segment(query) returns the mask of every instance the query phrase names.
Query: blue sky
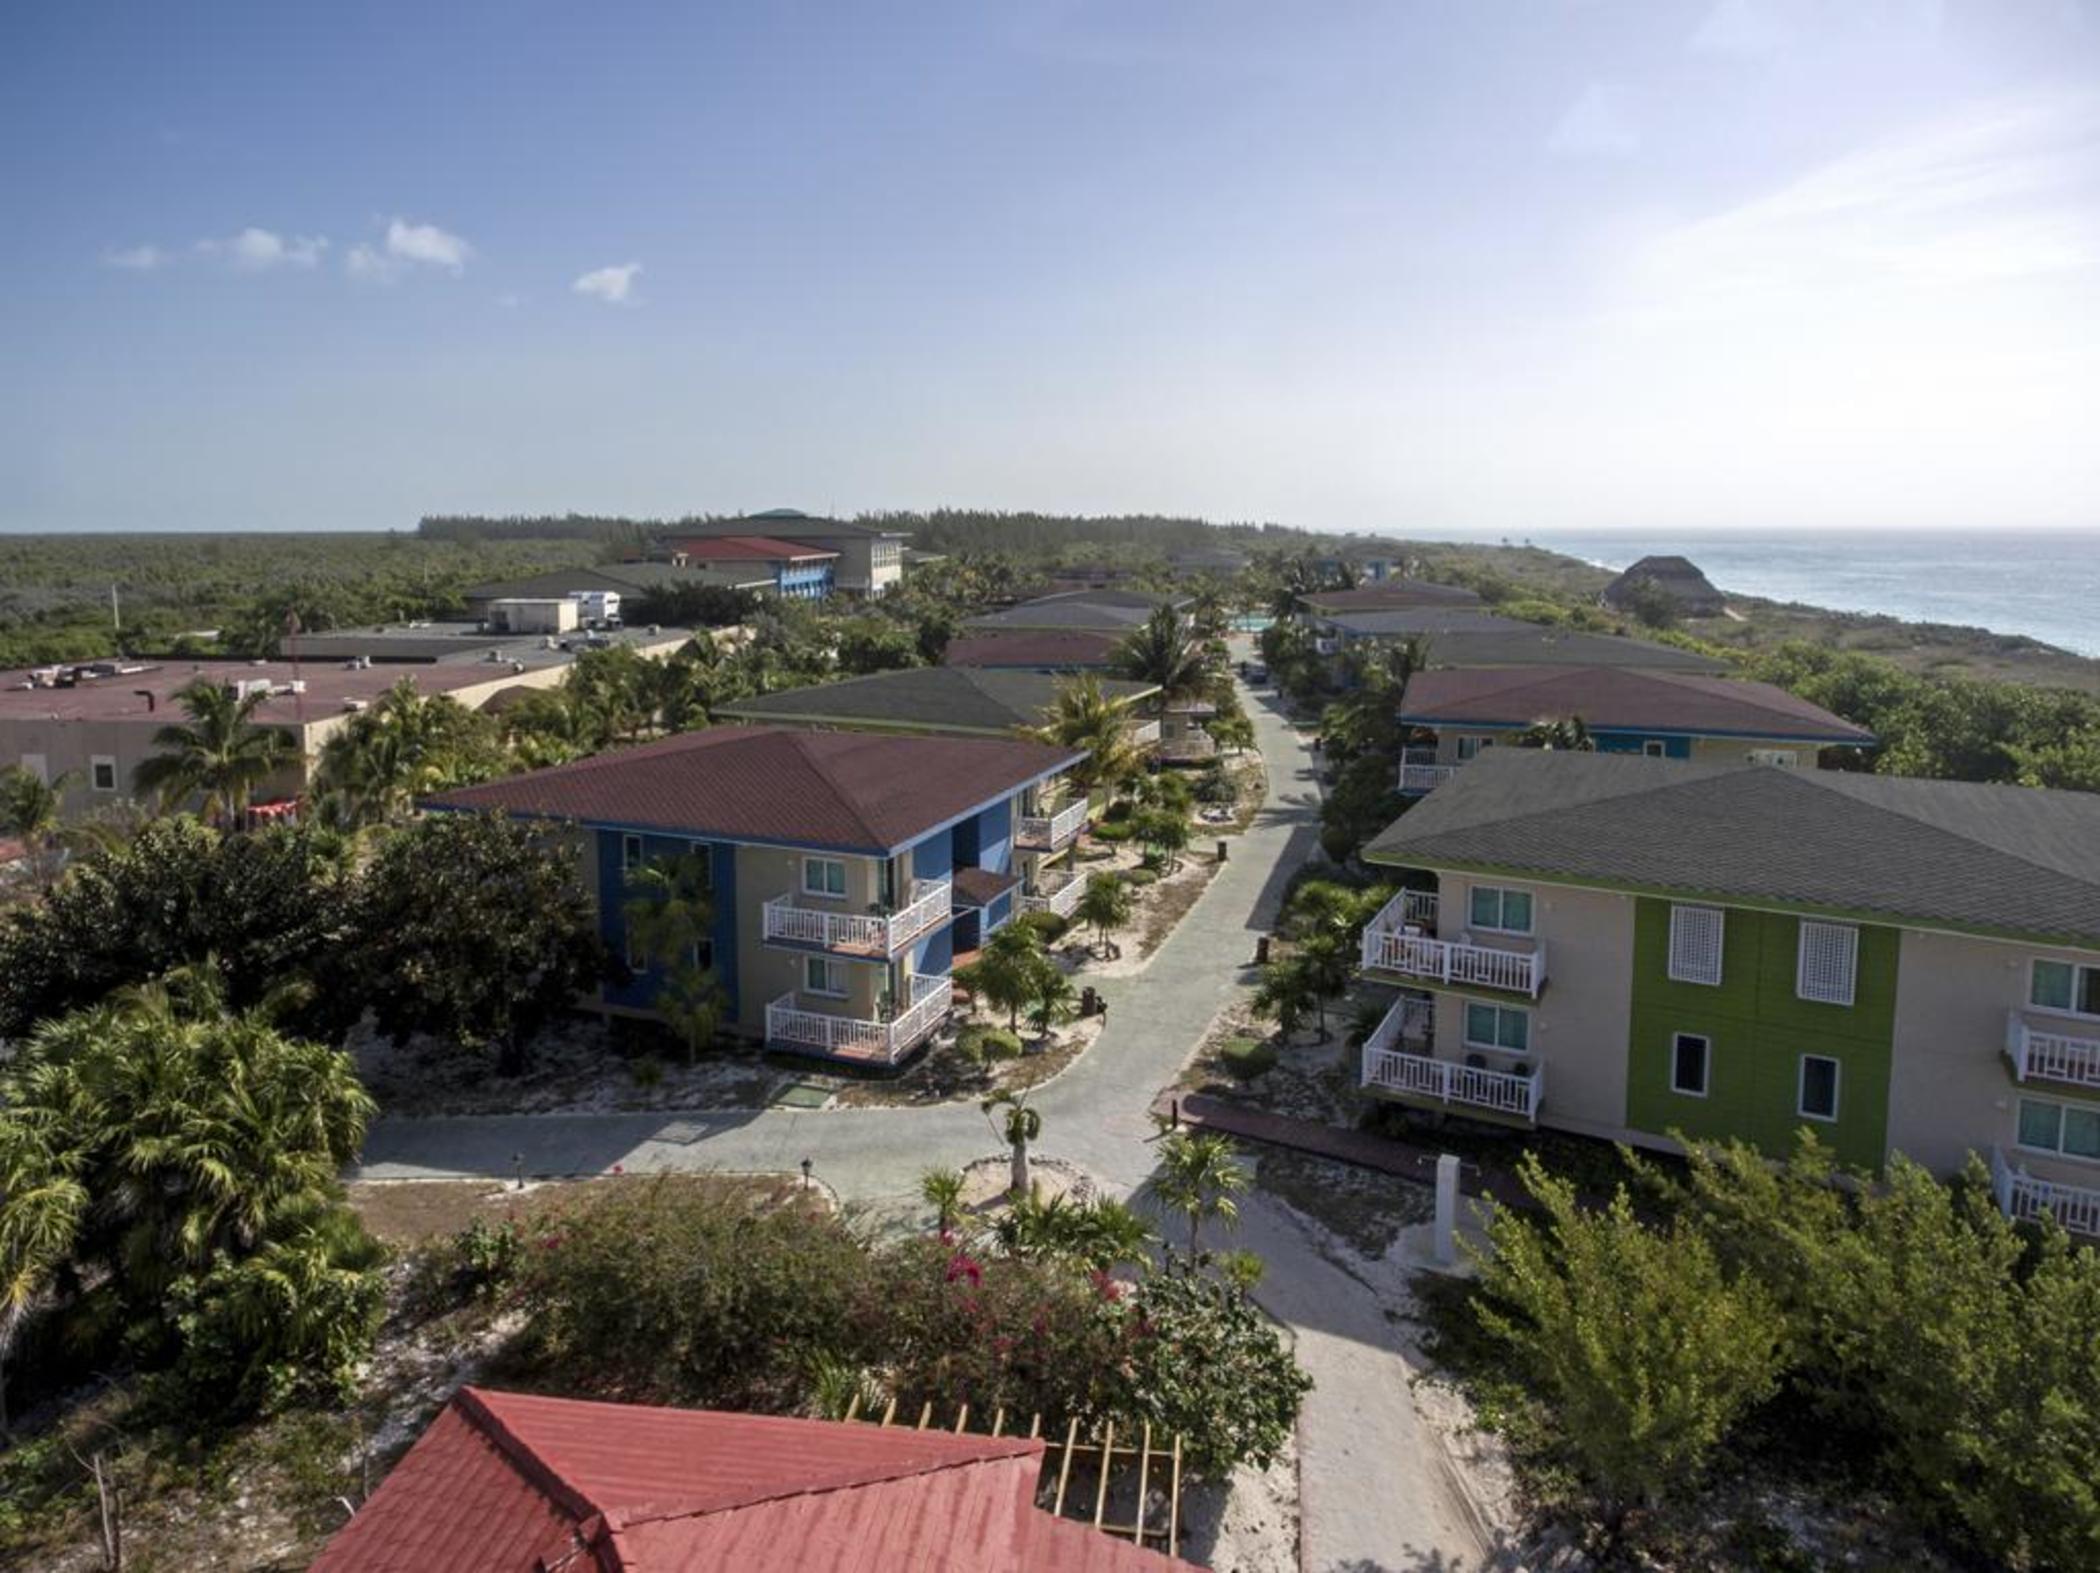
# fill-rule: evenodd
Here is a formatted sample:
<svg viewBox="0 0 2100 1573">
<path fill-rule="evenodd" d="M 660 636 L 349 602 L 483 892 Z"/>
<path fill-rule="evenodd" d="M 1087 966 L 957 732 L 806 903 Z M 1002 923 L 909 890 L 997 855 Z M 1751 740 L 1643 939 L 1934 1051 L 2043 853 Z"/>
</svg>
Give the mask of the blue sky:
<svg viewBox="0 0 2100 1573">
<path fill-rule="evenodd" d="M 1470 530 L 2100 526 L 2100 7 L 2077 0 L 1698 0 L 1663 3 L 860 5 L 119 5 L 9 6 L 0 40 L 0 529 L 409 527 L 422 512 L 983 506 L 1191 512 L 1335 528 Z"/>
</svg>

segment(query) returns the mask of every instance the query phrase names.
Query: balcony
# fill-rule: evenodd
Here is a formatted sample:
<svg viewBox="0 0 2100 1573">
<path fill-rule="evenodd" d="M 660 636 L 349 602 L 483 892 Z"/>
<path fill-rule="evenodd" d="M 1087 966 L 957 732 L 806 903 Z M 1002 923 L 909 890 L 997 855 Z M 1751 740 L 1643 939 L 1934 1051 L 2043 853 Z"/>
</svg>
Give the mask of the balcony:
<svg viewBox="0 0 2100 1573">
<path fill-rule="evenodd" d="M 1439 899 L 1436 891 L 1406 889 L 1397 893 L 1371 921 L 1368 927 L 1400 931 L 1414 929 L 1433 934 L 1438 919 Z"/>
<path fill-rule="evenodd" d="M 1383 927 L 1376 920 L 1363 932 L 1361 963 L 1365 971 L 1377 971 L 1425 981 L 1477 986 L 1537 997 L 1546 978 L 1546 959 L 1543 941 L 1531 952 L 1494 949 L 1461 942 L 1449 942 Z"/>
<path fill-rule="evenodd" d="M 1398 790 L 1407 795 L 1422 795 L 1434 790 L 1459 769 L 1457 764 L 1437 763 L 1434 748 L 1404 749 L 1399 769 Z"/>
<path fill-rule="evenodd" d="M 905 1010 L 887 1020 L 847 1017 L 817 1007 L 793 991 L 771 1002 L 766 1008 L 765 1035 L 768 1046 L 862 1063 L 892 1065 L 931 1034 L 951 1009 L 953 988 L 948 976 L 913 978 L 911 1003 Z"/>
<path fill-rule="evenodd" d="M 2008 1014 L 2006 1052 L 2017 1081 L 2040 1080 L 2088 1088 L 2100 1088 L 2100 1039 L 2074 1036 L 2037 1029 L 2029 1025 L 2018 1010 Z"/>
<path fill-rule="evenodd" d="M 1373 1039 L 1363 1050 L 1361 1085 L 1365 1090 L 1388 1094 L 1407 1100 L 1454 1106 L 1535 1124 L 1543 1093 L 1543 1067 L 1535 1067 L 1526 1074 L 1506 1073 L 1378 1046 Z"/>
<path fill-rule="evenodd" d="M 2002 1213 L 2016 1221 L 2035 1221 L 2046 1211 L 2068 1232 L 2090 1238 L 2100 1238 L 2100 1189 L 2069 1185 L 2033 1177 L 2024 1167 L 2007 1160 L 2001 1151 L 1993 1147 L 1991 1161 L 1993 1191 Z"/>
<path fill-rule="evenodd" d="M 1057 851 L 1070 844 L 1086 826 L 1090 811 L 1090 802 L 1083 798 L 1051 816 L 1024 815 L 1017 820 L 1015 832 L 1015 846 L 1023 850 L 1036 851 Z"/>
<path fill-rule="evenodd" d="M 1366 1052 L 1396 1052 L 1409 1042 L 1426 1048 L 1433 1036 L 1434 1000 L 1416 995 L 1401 995 L 1365 1043 Z"/>
<path fill-rule="evenodd" d="M 1062 918 L 1069 918 L 1078 905 L 1085 888 L 1086 878 L 1074 870 L 1052 871 L 1036 882 L 1036 888 L 1021 895 L 1019 903 L 1021 912 L 1048 911 Z"/>
<path fill-rule="evenodd" d="M 1155 746 L 1161 741 L 1161 725 L 1157 718 L 1131 722 L 1129 733 L 1130 743 L 1137 748 L 1145 748 Z"/>
<path fill-rule="evenodd" d="M 945 876 L 939 879 L 914 881 L 909 904 L 893 914 L 850 914 L 819 906 L 799 904 L 791 894 L 764 903 L 762 935 L 764 943 L 885 960 L 951 917 L 951 880 Z"/>
</svg>

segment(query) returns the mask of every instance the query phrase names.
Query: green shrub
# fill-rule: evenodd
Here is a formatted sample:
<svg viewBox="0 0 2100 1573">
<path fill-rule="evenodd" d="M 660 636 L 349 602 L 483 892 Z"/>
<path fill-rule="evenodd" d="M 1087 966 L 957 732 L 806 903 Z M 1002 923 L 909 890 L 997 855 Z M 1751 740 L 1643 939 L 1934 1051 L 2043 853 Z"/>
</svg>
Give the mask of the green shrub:
<svg viewBox="0 0 2100 1573">
<path fill-rule="evenodd" d="M 973 1023 L 963 1026 L 957 1036 L 957 1052 L 971 1063 L 979 1066 L 1019 1057 L 1024 1049 L 1020 1038 L 1014 1031 L 989 1023 Z"/>
<path fill-rule="evenodd" d="M 1045 908 L 1020 915 L 1014 922 L 1035 930 L 1040 940 L 1047 946 L 1057 943 L 1068 932 L 1070 925 L 1067 919 Z"/>
<path fill-rule="evenodd" d="M 1274 1068 L 1278 1060 L 1277 1048 L 1265 1040 L 1250 1038 L 1234 1038 L 1227 1041 L 1220 1050 L 1220 1059 L 1229 1073 L 1242 1080 L 1251 1080 Z"/>
<path fill-rule="evenodd" d="M 1090 834 L 1095 841 L 1117 844 L 1128 843 L 1136 834 L 1134 824 L 1127 818 L 1116 820 L 1105 820 L 1098 823 L 1092 828 Z"/>
<path fill-rule="evenodd" d="M 1140 867 L 1120 872 L 1120 876 L 1126 884 L 1136 887 L 1145 887 L 1156 883 L 1161 876 L 1156 868 Z"/>
<path fill-rule="evenodd" d="M 636 1087 L 644 1089 L 654 1089 L 663 1083 L 665 1072 L 662 1063 L 653 1055 L 643 1055 L 632 1062 L 629 1070 Z"/>
</svg>

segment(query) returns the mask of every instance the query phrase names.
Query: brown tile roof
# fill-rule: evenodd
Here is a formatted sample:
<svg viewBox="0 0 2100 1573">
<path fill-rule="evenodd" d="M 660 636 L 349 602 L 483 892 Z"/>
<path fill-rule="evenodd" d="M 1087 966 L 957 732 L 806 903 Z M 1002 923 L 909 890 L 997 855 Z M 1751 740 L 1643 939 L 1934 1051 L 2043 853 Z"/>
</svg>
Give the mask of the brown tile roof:
<svg viewBox="0 0 2100 1573">
<path fill-rule="evenodd" d="M 582 1401 L 464 1388 L 321 1555 L 317 1573 L 415 1573 L 443 1567 L 522 1573 L 552 1567 L 601 1570 L 732 1568 L 748 1573 L 871 1573 L 894 1568 L 1025 1573 L 1141 1573 L 1189 1566 L 1052 1518 L 1032 1503 L 1045 1446 L 1041 1441 L 768 1416 Z"/>
<path fill-rule="evenodd" d="M 686 734 L 440 795 L 432 806 L 661 830 L 675 834 L 886 854 L 971 811 L 1080 760 L 1080 752 L 1036 743 L 1000 739 L 724 726 Z"/>
<path fill-rule="evenodd" d="M 1417 674 L 1410 683 L 1400 719 L 1419 726 L 1462 724 L 1520 726 L 1577 715 L 1592 729 L 1622 729 L 1872 745 L 1874 734 L 1774 685 L 1691 673 L 1620 667 L 1559 667 L 1439 668 Z"/>
<path fill-rule="evenodd" d="M 670 550 L 695 560 L 741 561 L 746 560 L 796 560 L 839 556 L 836 552 L 765 536 L 750 535 L 675 539 L 665 543 Z"/>
<path fill-rule="evenodd" d="M 1092 631 L 1058 631 L 958 637 L 950 640 L 943 657 L 944 664 L 954 666 L 1001 667 L 1046 670 L 1067 670 L 1110 667 L 1122 636 Z"/>
</svg>

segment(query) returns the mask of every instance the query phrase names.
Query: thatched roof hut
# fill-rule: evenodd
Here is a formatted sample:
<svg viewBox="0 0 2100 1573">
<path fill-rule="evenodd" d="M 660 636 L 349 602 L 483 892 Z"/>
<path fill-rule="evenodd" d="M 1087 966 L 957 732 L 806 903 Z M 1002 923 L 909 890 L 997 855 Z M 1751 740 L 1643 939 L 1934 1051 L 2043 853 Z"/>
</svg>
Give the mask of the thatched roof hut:
<svg viewBox="0 0 2100 1573">
<path fill-rule="evenodd" d="M 1602 598 L 1607 605 L 1630 610 L 1630 597 L 1634 587 L 1643 582 L 1652 584 L 1666 593 L 1676 602 L 1682 614 L 1695 617 L 1719 615 L 1725 608 L 1724 597 L 1688 558 L 1674 555 L 1651 555 L 1641 559 L 1627 569 L 1604 590 Z"/>
</svg>

